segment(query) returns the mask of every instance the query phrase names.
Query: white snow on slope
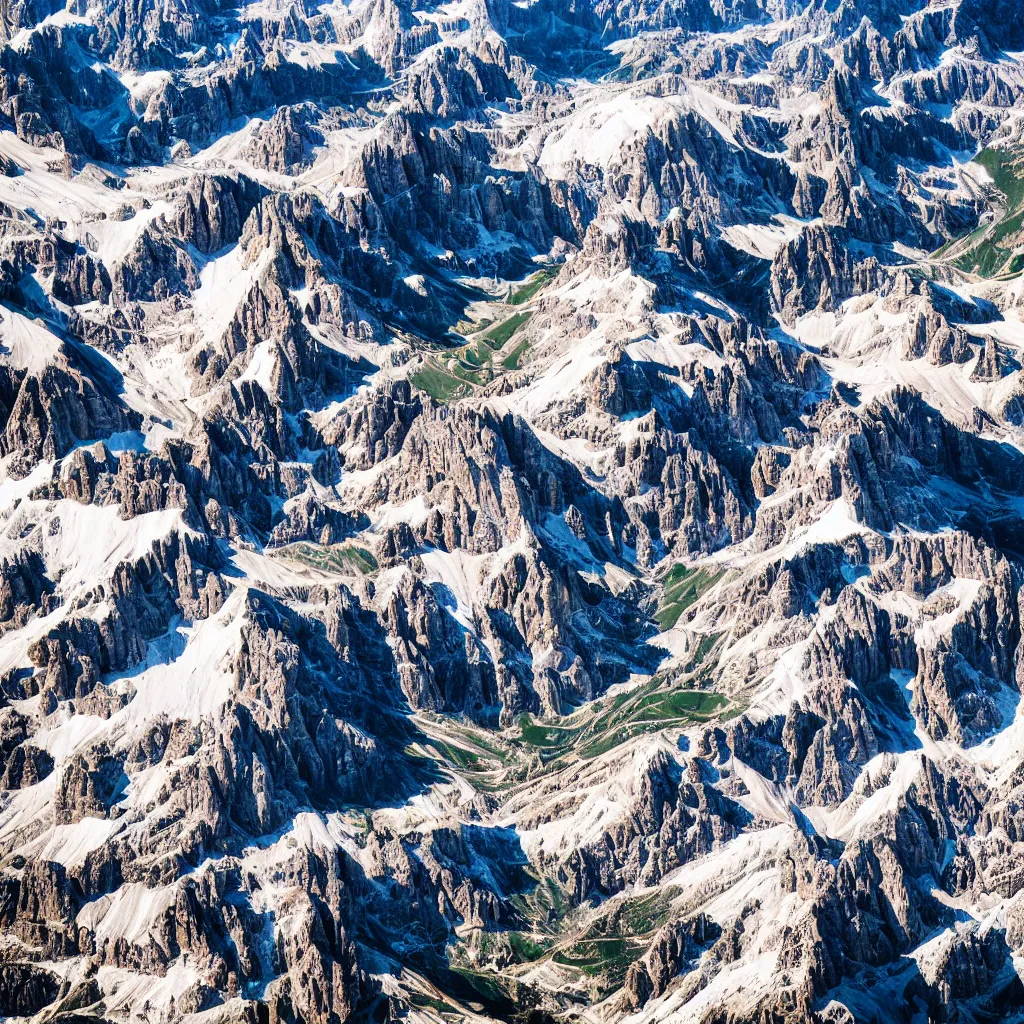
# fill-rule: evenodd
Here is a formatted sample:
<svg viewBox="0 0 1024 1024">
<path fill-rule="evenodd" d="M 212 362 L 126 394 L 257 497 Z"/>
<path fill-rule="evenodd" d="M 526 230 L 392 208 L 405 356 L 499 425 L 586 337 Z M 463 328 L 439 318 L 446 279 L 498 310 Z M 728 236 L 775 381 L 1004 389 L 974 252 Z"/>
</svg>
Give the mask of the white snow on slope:
<svg viewBox="0 0 1024 1024">
<path fill-rule="evenodd" d="M 604 90 L 593 90 L 593 99 L 583 90 L 576 94 L 576 108 L 544 138 L 537 163 L 549 178 L 565 179 L 579 163 L 608 168 L 619 161 L 624 147 L 664 122 L 673 120 L 690 111 L 698 114 L 730 144 L 736 145 L 737 141 L 728 121 L 731 114 L 742 109 L 692 83 L 686 83 L 682 92 L 661 96 L 652 95 L 639 88 L 630 88 L 608 99 Z"/>
</svg>

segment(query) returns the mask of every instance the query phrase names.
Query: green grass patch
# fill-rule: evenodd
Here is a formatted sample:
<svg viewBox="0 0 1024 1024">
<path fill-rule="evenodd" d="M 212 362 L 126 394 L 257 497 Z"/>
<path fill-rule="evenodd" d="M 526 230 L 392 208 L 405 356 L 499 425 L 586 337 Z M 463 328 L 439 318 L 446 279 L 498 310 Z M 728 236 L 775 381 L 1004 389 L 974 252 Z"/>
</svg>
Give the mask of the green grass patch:
<svg viewBox="0 0 1024 1024">
<path fill-rule="evenodd" d="M 377 570 L 378 564 L 371 551 L 356 545 L 347 544 L 337 545 L 320 545 L 304 541 L 289 545 L 271 552 L 274 557 L 284 558 L 330 572 L 369 574 Z"/>
<path fill-rule="evenodd" d="M 491 766 L 476 752 L 446 741 L 431 738 L 430 742 L 447 762 L 464 771 L 477 772 L 488 770 Z"/>
<path fill-rule="evenodd" d="M 674 627 L 683 613 L 716 584 L 724 576 L 724 571 L 691 570 L 680 564 L 676 564 L 665 577 L 663 594 L 655 618 L 660 628 L 664 631 Z"/>
<path fill-rule="evenodd" d="M 720 637 L 720 633 L 707 634 L 702 636 L 687 666 L 688 671 L 695 671 L 700 668 Z"/>
<path fill-rule="evenodd" d="M 458 358 L 464 363 L 471 367 L 478 368 L 488 362 L 491 356 L 491 350 L 480 340 L 467 345 L 459 351 Z"/>
<path fill-rule="evenodd" d="M 459 321 L 451 330 L 456 334 L 463 337 L 469 337 L 489 326 L 493 323 L 493 319 L 488 318 L 479 321 L 467 320 Z"/>
<path fill-rule="evenodd" d="M 467 382 L 459 379 L 440 367 L 432 361 L 428 361 L 419 369 L 410 374 L 410 381 L 418 389 L 425 392 L 438 402 L 446 403 L 466 395 L 470 389 Z"/>
<path fill-rule="evenodd" d="M 555 963 L 580 970 L 589 977 L 604 978 L 610 985 L 621 984 L 630 965 L 642 955 L 645 950 L 643 944 L 624 937 L 609 937 L 578 941 L 567 947 L 557 950 L 551 958 Z"/>
<path fill-rule="evenodd" d="M 540 959 L 547 953 L 551 946 L 551 940 L 546 938 L 536 939 L 524 932 L 508 932 L 507 939 L 511 950 L 517 962 L 522 963 L 531 963 Z"/>
<path fill-rule="evenodd" d="M 465 966 L 478 969 L 485 965 L 489 970 L 498 966 L 499 970 L 510 963 L 521 964 L 535 963 L 547 956 L 556 941 L 553 934 L 540 934 L 533 930 L 492 930 L 481 928 L 473 931 L 470 944 L 473 948 L 473 957 Z M 457 955 L 456 962 L 463 962 L 461 957 Z"/>
<path fill-rule="evenodd" d="M 637 703 L 632 713 L 636 716 L 651 720 L 665 720 L 682 718 L 690 716 L 708 716 L 722 708 L 728 702 L 722 695 L 706 691 L 694 690 L 671 690 L 649 695 Z"/>
<path fill-rule="evenodd" d="M 477 971 L 464 967 L 452 967 L 453 973 L 460 975 L 482 998 L 486 1004 L 491 1003 L 500 1004 L 510 999 L 509 992 L 503 983 L 502 979 L 493 973 Z"/>
<path fill-rule="evenodd" d="M 703 722 L 715 717 L 729 703 L 726 697 L 710 691 L 672 688 L 665 688 L 664 681 L 656 678 L 649 683 L 617 698 L 608 710 L 601 714 L 587 731 L 588 741 L 577 747 L 577 754 L 588 759 L 596 757 L 637 736 L 673 727 L 682 727 L 695 722 Z"/>
<path fill-rule="evenodd" d="M 558 272 L 556 268 L 544 268 L 530 277 L 526 282 L 513 291 L 508 302 L 513 305 L 520 305 L 528 302 L 533 298 L 552 280 L 556 277 Z"/>
<path fill-rule="evenodd" d="M 559 765 L 567 757 L 594 758 L 637 736 L 718 718 L 729 705 L 727 698 L 708 689 L 669 686 L 663 678 L 656 678 L 635 689 L 587 706 L 574 714 L 567 725 L 554 725 L 536 721 L 528 714 L 520 716 L 518 743 L 538 753 L 542 766 Z M 710 640 L 703 658 L 719 637 L 715 635 L 700 641 Z"/>
<path fill-rule="evenodd" d="M 526 338 L 503 358 L 495 360 L 495 354 L 505 346 L 532 316 L 531 311 L 521 311 L 512 315 L 448 354 L 430 358 L 410 374 L 410 381 L 417 388 L 443 404 L 465 397 L 476 388 L 487 384 L 502 370 L 516 369 L 529 346 Z"/>
<path fill-rule="evenodd" d="M 531 745 L 544 748 L 564 746 L 578 731 L 570 728 L 534 723 L 529 714 L 522 714 L 519 720 L 520 734 L 522 741 Z"/>
<path fill-rule="evenodd" d="M 534 923 L 536 931 L 553 933 L 569 910 L 569 906 L 562 888 L 553 878 L 544 877 L 528 892 L 512 895 L 510 901 L 515 910 L 525 919 Z"/>
<path fill-rule="evenodd" d="M 495 742 L 493 734 L 478 726 L 471 726 L 455 723 L 449 718 L 442 717 L 440 721 L 454 734 L 456 738 L 481 750 L 491 757 L 502 763 L 508 763 L 510 759 L 510 753 Z"/>
<path fill-rule="evenodd" d="M 515 752 L 484 727 L 449 716 L 427 714 L 421 726 L 422 736 L 420 742 L 426 748 L 433 748 L 439 758 L 451 767 L 470 776 L 477 774 L 485 777 L 472 779 L 473 786 L 480 789 L 502 788 L 505 774 L 502 770 L 517 766 L 521 760 Z"/>
<path fill-rule="evenodd" d="M 1021 150 L 989 148 L 981 152 L 976 159 L 990 175 L 996 188 L 1005 196 L 1005 206 L 1001 214 L 993 223 L 980 226 L 963 240 L 945 244 L 935 255 L 939 259 L 951 251 L 960 251 L 959 255 L 952 258 L 951 262 L 959 268 L 988 278 L 1018 274 L 1024 267 L 1024 240 L 1020 237 L 1024 228 L 1024 154 Z"/>
<path fill-rule="evenodd" d="M 516 370 L 520 368 L 521 362 L 523 357 L 530 348 L 530 343 L 528 339 L 522 339 L 502 361 L 502 366 L 507 370 Z"/>
<path fill-rule="evenodd" d="M 643 896 L 624 899 L 616 911 L 614 921 L 621 933 L 633 936 L 648 936 L 666 923 L 670 915 L 671 904 L 675 897 L 683 892 L 680 888 L 672 886 Z"/>
<path fill-rule="evenodd" d="M 532 318 L 532 311 L 521 311 L 514 314 L 491 328 L 480 337 L 487 342 L 494 351 L 502 347 Z"/>
<path fill-rule="evenodd" d="M 447 372 L 459 380 L 477 386 L 487 383 L 494 376 L 489 367 L 474 368 L 457 361 L 452 361 Z"/>
<path fill-rule="evenodd" d="M 672 904 L 684 891 L 678 887 L 672 886 L 639 896 L 611 900 L 600 908 L 597 916 L 589 920 L 585 927 L 570 938 L 565 937 L 550 955 L 552 961 L 566 967 L 574 968 L 597 982 L 596 988 L 602 997 L 623 982 L 630 965 L 643 955 L 653 935 L 672 917 Z"/>
<path fill-rule="evenodd" d="M 426 1009 L 431 1009 L 438 1013 L 456 1015 L 462 1012 L 456 1007 L 451 1004 L 422 993 L 415 992 L 410 994 L 409 999 L 411 1004 L 416 1007 Z"/>
</svg>

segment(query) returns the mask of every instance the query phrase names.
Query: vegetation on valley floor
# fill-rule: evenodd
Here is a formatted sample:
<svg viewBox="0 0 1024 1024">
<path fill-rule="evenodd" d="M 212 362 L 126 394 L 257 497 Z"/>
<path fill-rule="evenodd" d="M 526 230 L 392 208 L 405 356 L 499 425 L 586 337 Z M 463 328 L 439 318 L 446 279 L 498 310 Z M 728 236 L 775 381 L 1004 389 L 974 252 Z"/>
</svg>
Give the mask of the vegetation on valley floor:
<svg viewBox="0 0 1024 1024">
<path fill-rule="evenodd" d="M 673 885 L 653 891 L 619 895 L 588 911 L 573 908 L 557 882 L 550 878 L 542 878 L 531 892 L 512 897 L 511 904 L 528 925 L 518 930 L 496 931 L 476 930 L 461 943 L 456 953 L 456 960 L 465 959 L 481 967 L 489 964 L 507 974 L 509 967 L 527 969 L 546 962 L 568 971 L 596 999 L 605 998 L 621 985 L 631 964 L 643 955 L 655 934 L 672 916 L 672 905 L 683 890 Z"/>
<path fill-rule="evenodd" d="M 590 761 L 636 737 L 734 717 L 741 709 L 726 697 L 710 688 L 713 676 L 712 654 L 722 634 L 703 634 L 684 665 L 684 675 L 675 680 L 659 675 L 626 690 L 604 696 L 553 722 L 540 720 L 528 712 L 520 715 L 514 728 L 498 732 L 468 721 L 433 715 L 419 717 L 436 756 L 459 773 L 467 775 L 474 786 L 482 791 L 499 792 L 527 779 L 563 768 L 574 761 Z"/>
<path fill-rule="evenodd" d="M 966 237 L 946 244 L 935 253 L 935 258 L 947 258 L 958 268 L 987 278 L 1012 276 L 1024 270 L 1024 153 L 1017 149 L 987 148 L 978 155 L 976 162 L 986 169 L 995 187 L 1005 196 L 1005 206 L 993 221 L 981 225 Z"/>
<path fill-rule="evenodd" d="M 661 630 L 669 630 L 675 626 L 682 614 L 724 577 L 724 570 L 690 569 L 678 562 L 670 569 L 663 582 L 664 589 L 655 618 Z"/>
<path fill-rule="evenodd" d="M 278 549 L 271 550 L 270 554 L 275 557 L 295 562 L 328 572 L 334 572 L 350 575 L 364 575 L 377 571 L 378 565 L 375 557 L 367 548 L 350 543 L 330 545 L 322 545 L 304 541 L 300 541 Z"/>
<path fill-rule="evenodd" d="M 527 305 L 557 274 L 557 267 L 541 269 L 511 291 L 505 303 L 488 302 L 485 306 L 487 313 L 478 320 L 468 319 L 460 321 L 451 332 L 466 340 L 464 344 L 445 352 L 426 356 L 422 365 L 410 374 L 412 384 L 443 404 L 465 397 L 504 373 L 519 369 L 530 347 L 529 339 L 519 337 L 533 315 L 532 309 L 512 310 L 508 307 Z"/>
<path fill-rule="evenodd" d="M 510 304 L 519 305 L 529 302 L 533 298 L 549 283 L 557 276 L 558 267 L 546 267 L 530 277 L 525 284 L 521 285 L 513 291 L 509 300 Z"/>
<path fill-rule="evenodd" d="M 479 1006 L 491 1012 L 518 1001 L 528 989 L 518 976 L 544 964 L 565 974 L 572 989 L 591 1002 L 606 998 L 623 984 L 630 966 L 643 955 L 655 933 L 671 916 L 672 901 L 680 891 L 673 887 L 614 897 L 597 908 L 575 908 L 559 881 L 527 867 L 536 884 L 507 898 L 520 923 L 510 928 L 472 929 L 460 933 L 445 970 L 457 975 L 463 988 L 412 993 L 411 1005 L 444 1021 L 462 1021 Z M 630 688 L 614 691 L 553 722 L 524 713 L 512 727 L 503 730 L 452 716 L 418 714 L 421 732 L 407 753 L 430 763 L 440 763 L 469 782 L 479 792 L 500 796 L 542 774 L 573 769 L 573 764 L 593 760 L 638 736 L 690 727 L 739 713 L 728 698 L 711 688 L 721 633 L 698 634 L 678 679 L 659 675 Z M 662 595 L 655 616 L 661 629 L 674 628 L 681 616 L 722 579 L 725 571 L 689 568 L 678 563 L 662 578 Z M 322 546 L 300 542 L 276 554 L 319 568 L 343 572 L 372 572 L 377 568 L 371 552 L 348 545 Z M 497 338 L 515 337 L 507 327 Z"/>
</svg>

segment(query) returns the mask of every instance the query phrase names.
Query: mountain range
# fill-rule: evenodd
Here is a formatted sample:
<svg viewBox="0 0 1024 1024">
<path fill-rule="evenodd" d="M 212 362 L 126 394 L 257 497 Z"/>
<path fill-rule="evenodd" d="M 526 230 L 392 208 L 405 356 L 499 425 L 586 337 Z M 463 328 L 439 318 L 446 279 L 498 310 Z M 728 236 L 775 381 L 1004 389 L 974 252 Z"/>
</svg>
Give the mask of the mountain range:
<svg viewBox="0 0 1024 1024">
<path fill-rule="evenodd" d="M 0 0 L 0 1018 L 60 1024 L 983 1024 L 1024 1019 L 1024 21 L 1016 0 L 261 0 Z"/>
</svg>

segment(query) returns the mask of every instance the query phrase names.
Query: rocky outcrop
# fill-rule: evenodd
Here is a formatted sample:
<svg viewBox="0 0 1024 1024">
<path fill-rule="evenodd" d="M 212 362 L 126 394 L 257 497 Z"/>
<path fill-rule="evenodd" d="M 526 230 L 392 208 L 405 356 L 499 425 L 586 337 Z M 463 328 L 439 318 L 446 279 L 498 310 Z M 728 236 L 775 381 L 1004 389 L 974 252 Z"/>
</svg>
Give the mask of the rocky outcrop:
<svg viewBox="0 0 1024 1024">
<path fill-rule="evenodd" d="M 625 1002 L 630 1009 L 638 1010 L 650 1000 L 661 996 L 675 977 L 684 973 L 722 931 L 716 924 L 702 914 L 689 921 L 674 922 L 660 930 L 642 959 L 629 967 L 624 984 Z"/>
<path fill-rule="evenodd" d="M 631 884 L 651 885 L 675 868 L 718 848 L 756 822 L 750 813 L 702 781 L 699 762 L 689 762 L 683 770 L 673 759 L 659 750 L 643 770 L 627 816 L 618 821 L 596 841 L 575 850 L 559 868 L 559 876 L 577 901 L 611 895 Z"/>
<path fill-rule="evenodd" d="M 0 435 L 0 454 L 14 457 L 12 468 L 19 476 L 25 477 L 38 460 L 61 458 L 78 442 L 94 440 L 116 432 L 132 430 L 139 422 L 138 415 L 125 407 L 114 394 L 106 381 L 93 379 L 70 362 L 64 365 L 54 363 L 46 366 L 38 374 L 5 368 L 0 384 L 0 397 L 3 425 Z"/>
<path fill-rule="evenodd" d="M 306 493 L 290 504 L 281 522 L 276 525 L 270 535 L 269 546 L 274 547 L 305 541 L 327 546 L 339 543 L 356 531 L 356 519 L 349 514 L 325 504 L 310 493 Z"/>
<path fill-rule="evenodd" d="M 834 309 L 849 298 L 884 288 L 891 277 L 891 271 L 871 257 L 861 261 L 855 259 L 842 230 L 822 225 L 805 228 L 799 237 L 783 246 L 773 259 L 771 271 L 771 295 L 774 308 L 789 321 L 809 311 Z"/>
<path fill-rule="evenodd" d="M 472 629 L 451 614 L 452 598 L 442 583 L 429 588 L 407 571 L 392 591 L 380 616 L 393 642 L 402 689 L 412 707 L 450 713 L 462 712 L 485 721 L 493 717 L 498 698 L 495 667 L 488 652 Z"/>
</svg>

